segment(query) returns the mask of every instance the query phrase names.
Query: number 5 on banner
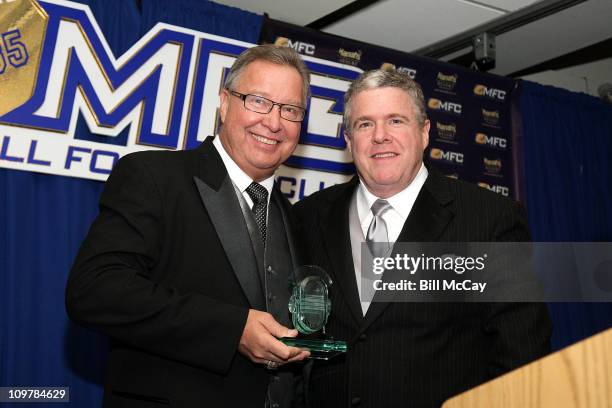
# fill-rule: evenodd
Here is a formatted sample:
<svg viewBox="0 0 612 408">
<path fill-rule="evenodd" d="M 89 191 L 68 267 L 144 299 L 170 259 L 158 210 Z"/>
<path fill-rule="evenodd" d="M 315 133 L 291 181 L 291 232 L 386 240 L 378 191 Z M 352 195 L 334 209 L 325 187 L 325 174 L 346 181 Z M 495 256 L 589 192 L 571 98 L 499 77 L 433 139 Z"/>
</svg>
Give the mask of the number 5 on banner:
<svg viewBox="0 0 612 408">
<path fill-rule="evenodd" d="M 48 19 L 48 15 L 36 0 L 0 0 L 0 84 L 0 117 L 22 105 L 32 97 L 41 61 L 42 49 Z"/>
<path fill-rule="evenodd" d="M 18 68 L 26 64 L 28 60 L 28 53 L 26 47 L 22 42 L 18 41 L 21 37 L 20 30 L 16 29 L 2 34 L 2 38 L 5 52 L 9 62 L 13 67 Z M 4 64 L 6 67 L 6 60 Z M 0 74 L 2 71 L 0 69 Z M 4 59 L 4 55 L 2 58 Z"/>
</svg>

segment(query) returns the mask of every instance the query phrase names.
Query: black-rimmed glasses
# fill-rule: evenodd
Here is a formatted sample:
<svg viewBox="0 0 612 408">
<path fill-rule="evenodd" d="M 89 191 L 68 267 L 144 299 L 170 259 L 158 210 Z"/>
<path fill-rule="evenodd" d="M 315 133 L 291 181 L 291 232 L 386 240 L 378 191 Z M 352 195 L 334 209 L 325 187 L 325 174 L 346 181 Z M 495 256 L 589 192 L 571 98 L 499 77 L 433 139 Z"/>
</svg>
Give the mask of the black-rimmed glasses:
<svg viewBox="0 0 612 408">
<path fill-rule="evenodd" d="M 262 114 L 267 114 L 271 112 L 274 106 L 278 105 L 280 110 L 280 115 L 283 119 L 294 122 L 301 122 L 304 118 L 306 110 L 302 107 L 290 104 L 286 104 L 278 103 L 266 98 L 252 94 L 243 94 L 235 91 L 229 90 L 230 94 L 239 98 L 243 101 L 245 108 L 251 111 Z"/>
</svg>

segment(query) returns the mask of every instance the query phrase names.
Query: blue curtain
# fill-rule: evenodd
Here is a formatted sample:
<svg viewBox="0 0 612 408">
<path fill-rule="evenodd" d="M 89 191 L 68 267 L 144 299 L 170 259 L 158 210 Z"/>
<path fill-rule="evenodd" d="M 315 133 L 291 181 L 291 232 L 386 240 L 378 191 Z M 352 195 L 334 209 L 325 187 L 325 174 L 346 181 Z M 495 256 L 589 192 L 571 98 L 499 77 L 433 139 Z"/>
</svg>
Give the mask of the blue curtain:
<svg viewBox="0 0 612 408">
<path fill-rule="evenodd" d="M 258 40 L 263 20 L 262 16 L 251 13 L 245 12 L 237 8 L 221 5 L 213 2 L 202 0 L 182 0 L 178 1 L 158 0 L 143 0 L 142 5 L 142 35 L 148 31 L 158 22 L 162 22 L 239 40 L 255 44 Z"/>
<path fill-rule="evenodd" d="M 101 182 L 4 169 L 0 169 L 0 299 L 0 386 L 69 386 L 71 403 L 61 405 L 82 408 L 101 406 L 102 388 L 107 341 L 104 337 L 70 323 L 65 313 L 64 291 L 68 273 L 77 250 L 97 212 L 97 203 L 103 187 Z M 175 1 L 149 0 L 143 1 L 142 14 L 135 0 L 80 0 L 90 7 L 115 56 L 121 55 L 158 21 L 162 21 L 231 38 L 256 43 L 259 34 L 263 17 L 201 0 L 187 0 Z M 22 407 L 30 404 L 0 404 L 7 407 Z M 79 132 L 88 130 L 78 126 Z M 41 407 L 47 404 L 37 404 L 31 406 Z"/>
<path fill-rule="evenodd" d="M 102 381 L 103 361 L 106 350 L 106 341 L 96 334 L 69 323 L 65 313 L 63 292 L 70 267 L 79 245 L 96 213 L 97 200 L 103 183 L 25 172 L 0 169 L 0 190 L 3 194 L 0 200 L 2 255 L 0 259 L 2 308 L 0 312 L 0 385 L 69 386 L 72 392 L 71 398 L 74 406 L 95 407 L 101 396 L 99 385 Z"/>
<path fill-rule="evenodd" d="M 534 241 L 584 241 L 612 241 L 612 106 L 588 95 L 575 93 L 522 80 L 521 85 L 520 109 L 522 114 L 526 202 Z M 549 308 L 554 322 L 553 347 L 558 349 L 612 326 L 612 304 L 602 303 L 550 303 Z"/>
</svg>

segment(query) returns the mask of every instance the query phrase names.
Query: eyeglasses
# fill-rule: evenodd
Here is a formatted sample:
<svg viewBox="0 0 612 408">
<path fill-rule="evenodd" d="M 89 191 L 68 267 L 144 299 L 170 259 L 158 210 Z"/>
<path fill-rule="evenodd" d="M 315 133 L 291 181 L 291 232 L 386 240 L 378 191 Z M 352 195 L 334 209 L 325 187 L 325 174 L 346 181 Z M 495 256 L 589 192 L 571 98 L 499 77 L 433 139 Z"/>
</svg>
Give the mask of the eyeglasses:
<svg viewBox="0 0 612 408">
<path fill-rule="evenodd" d="M 270 113 L 275 105 L 278 105 L 280 110 L 280 115 L 283 119 L 294 122 L 301 122 L 304 118 L 306 109 L 295 105 L 278 103 L 266 98 L 257 95 L 249 94 L 244 94 L 229 90 L 230 94 L 239 98 L 242 100 L 246 109 L 257 113 L 264 114 Z"/>
</svg>

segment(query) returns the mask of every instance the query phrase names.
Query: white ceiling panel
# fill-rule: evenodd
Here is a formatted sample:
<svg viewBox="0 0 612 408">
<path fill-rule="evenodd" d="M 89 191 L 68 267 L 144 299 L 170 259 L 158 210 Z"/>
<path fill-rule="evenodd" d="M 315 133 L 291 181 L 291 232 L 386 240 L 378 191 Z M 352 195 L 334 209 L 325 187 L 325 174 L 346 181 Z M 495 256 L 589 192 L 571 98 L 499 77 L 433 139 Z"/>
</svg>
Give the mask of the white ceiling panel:
<svg viewBox="0 0 612 408">
<path fill-rule="evenodd" d="M 493 7 L 498 8 L 512 12 L 538 2 L 540 0 L 484 0 L 480 1 L 466 0 L 456 0 L 459 1 L 465 1 L 477 4 L 479 3 L 484 5 L 488 5 Z"/>
<path fill-rule="evenodd" d="M 483 24 L 510 13 L 539 2 L 534 0 L 381 0 L 352 14 L 323 29 L 324 31 L 344 37 L 399 50 L 409 52 L 431 45 Z M 497 52 L 495 73 L 506 75 L 535 65 L 612 37 L 612 0 L 588 0 L 573 7 L 497 36 L 496 45 Z M 349 4 L 352 0 L 283 0 L 214 0 L 214 1 L 260 14 L 267 12 L 272 18 L 299 25 L 306 25 Z M 471 51 L 467 49 L 457 53 L 454 57 Z"/>
<path fill-rule="evenodd" d="M 281 1 L 275 0 L 214 0 L 215 2 L 239 8 L 259 14 L 267 13 L 271 18 L 298 25 L 306 25 L 314 21 L 339 9 L 352 2 L 352 0 L 285 0 Z"/>
<path fill-rule="evenodd" d="M 501 16 L 501 12 L 496 12 L 464 2 L 453 0 L 385 0 L 364 9 L 322 30 L 326 32 L 345 37 L 408 52 L 431 44 Z"/>
<path fill-rule="evenodd" d="M 612 0 L 590 0 L 575 6 L 498 36 L 496 40 L 497 68 L 491 72 L 506 75 L 549 60 L 577 50 L 612 37 Z"/>
</svg>

